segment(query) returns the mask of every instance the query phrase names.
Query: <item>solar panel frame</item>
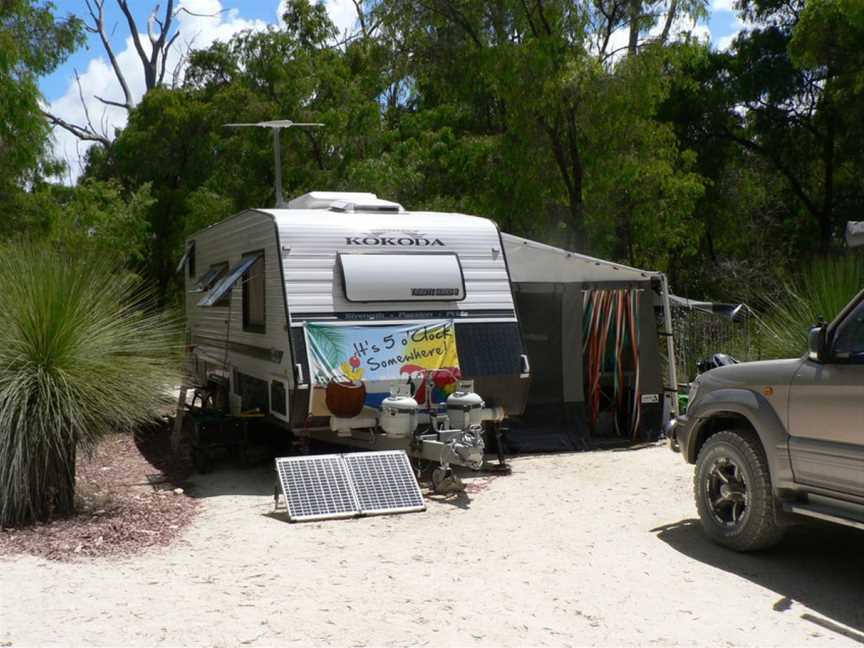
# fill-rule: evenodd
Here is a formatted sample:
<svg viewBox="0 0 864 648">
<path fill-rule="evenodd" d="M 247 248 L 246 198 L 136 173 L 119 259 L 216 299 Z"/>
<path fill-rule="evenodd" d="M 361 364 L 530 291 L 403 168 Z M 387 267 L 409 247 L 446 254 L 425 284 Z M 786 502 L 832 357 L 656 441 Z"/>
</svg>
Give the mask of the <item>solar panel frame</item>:
<svg viewBox="0 0 864 648">
<path fill-rule="evenodd" d="M 276 458 L 275 463 L 277 475 L 284 495 L 289 520 L 298 522 L 423 511 L 427 508 L 406 452 L 400 450 L 380 451 Z"/>
<path fill-rule="evenodd" d="M 289 521 L 309 521 L 355 517 L 359 514 L 360 508 L 356 493 L 345 463 L 339 454 L 279 458 L 275 460 L 277 474 L 284 493 Z"/>
<path fill-rule="evenodd" d="M 415 475 L 405 452 L 401 450 L 352 453 L 342 455 L 352 482 L 361 515 L 374 515 L 395 513 L 424 511 L 426 506 Z"/>
</svg>

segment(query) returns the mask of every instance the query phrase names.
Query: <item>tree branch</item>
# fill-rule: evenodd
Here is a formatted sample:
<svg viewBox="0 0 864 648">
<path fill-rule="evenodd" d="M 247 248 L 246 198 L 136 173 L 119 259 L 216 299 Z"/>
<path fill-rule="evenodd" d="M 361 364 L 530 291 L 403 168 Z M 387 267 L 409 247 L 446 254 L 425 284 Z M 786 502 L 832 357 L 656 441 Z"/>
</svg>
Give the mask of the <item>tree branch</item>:
<svg viewBox="0 0 864 648">
<path fill-rule="evenodd" d="M 80 77 L 76 68 L 73 71 L 76 84 L 78 89 L 79 99 L 83 108 L 88 127 L 92 132 L 96 132 L 92 122 L 88 107 L 84 98 Z"/>
<path fill-rule="evenodd" d="M 659 38 L 659 42 L 662 44 L 666 43 L 668 38 L 672 23 L 677 14 L 678 6 L 678 0 L 671 0 L 667 14 L 664 26 Z"/>
<path fill-rule="evenodd" d="M 85 127 L 79 126 L 66 121 L 46 111 L 42 111 L 43 116 L 47 118 L 52 125 L 60 127 L 76 136 L 80 140 L 97 142 L 102 144 L 106 147 L 110 145 L 110 140 L 106 137 L 95 132 Z"/>
<path fill-rule="evenodd" d="M 772 154 L 769 150 L 755 142 L 745 138 L 737 136 L 727 127 L 721 125 L 721 135 L 745 148 L 758 154 L 768 159 L 787 180 L 796 196 L 801 200 L 810 213 L 819 218 L 820 214 L 820 210 L 807 194 L 802 184 L 789 167 L 777 156 Z"/>
<path fill-rule="evenodd" d="M 137 25 L 128 4 L 127 0 L 116 0 L 118 6 L 126 19 L 136 52 L 144 67 L 146 72 L 148 65 L 148 59 L 143 47 L 140 39 Z M 98 0 L 100 1 L 104 3 L 104 0 Z"/>
<path fill-rule="evenodd" d="M 124 108 L 131 111 L 133 104 L 132 94 L 118 62 L 105 30 L 104 21 L 104 4 L 105 0 L 85 0 L 85 4 L 92 19 L 94 24 L 91 26 L 87 26 L 88 31 L 95 33 L 99 36 L 111 64 L 112 68 L 124 94 L 125 104 Z"/>
<path fill-rule="evenodd" d="M 111 106 L 127 109 L 127 107 L 124 103 L 106 99 L 94 94 L 94 98 L 106 105 Z M 89 122 L 89 116 L 88 119 Z"/>
</svg>

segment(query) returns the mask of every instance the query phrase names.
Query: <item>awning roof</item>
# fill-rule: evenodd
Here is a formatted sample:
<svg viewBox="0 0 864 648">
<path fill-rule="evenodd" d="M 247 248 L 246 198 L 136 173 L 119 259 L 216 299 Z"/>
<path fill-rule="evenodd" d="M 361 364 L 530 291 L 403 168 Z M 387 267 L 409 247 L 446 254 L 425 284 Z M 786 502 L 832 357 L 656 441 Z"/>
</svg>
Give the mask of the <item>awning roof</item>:
<svg viewBox="0 0 864 648">
<path fill-rule="evenodd" d="M 659 277 L 662 273 L 643 270 L 572 252 L 509 234 L 502 234 L 511 280 L 515 282 L 551 282 L 558 283 L 579 282 L 583 283 L 622 282 L 636 281 L 645 282 L 655 277 Z"/>
</svg>

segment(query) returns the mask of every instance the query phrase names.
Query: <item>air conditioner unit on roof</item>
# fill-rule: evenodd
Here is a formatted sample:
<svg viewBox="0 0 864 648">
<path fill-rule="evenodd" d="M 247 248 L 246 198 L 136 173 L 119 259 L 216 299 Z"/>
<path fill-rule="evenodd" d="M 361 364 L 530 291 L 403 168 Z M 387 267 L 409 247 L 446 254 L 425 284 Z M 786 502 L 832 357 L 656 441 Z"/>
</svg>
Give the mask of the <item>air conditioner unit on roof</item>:
<svg viewBox="0 0 864 648">
<path fill-rule="evenodd" d="M 314 191 L 302 195 L 289 201 L 286 206 L 290 209 L 329 209 L 335 202 L 352 202 L 352 203 L 376 201 L 378 197 L 374 193 L 357 192 L 340 192 Z"/>
<path fill-rule="evenodd" d="M 341 200 L 333 202 L 329 209 L 333 211 L 347 213 L 370 212 L 381 212 L 398 213 L 406 211 L 399 203 L 378 199 L 372 200 Z"/>
</svg>

